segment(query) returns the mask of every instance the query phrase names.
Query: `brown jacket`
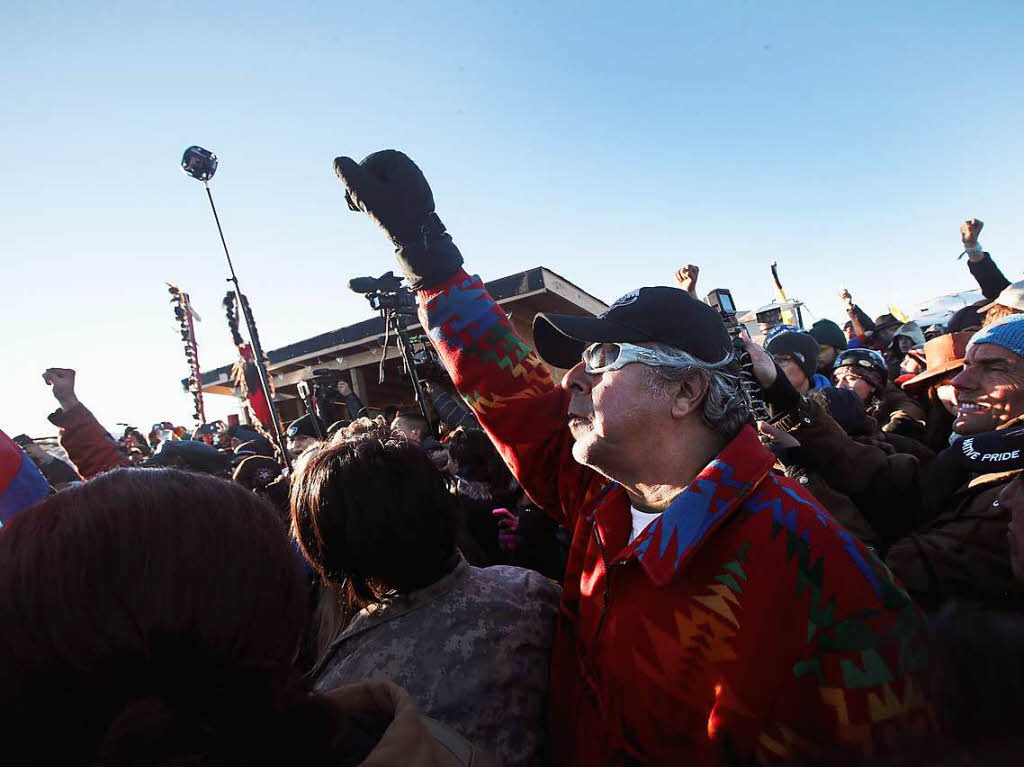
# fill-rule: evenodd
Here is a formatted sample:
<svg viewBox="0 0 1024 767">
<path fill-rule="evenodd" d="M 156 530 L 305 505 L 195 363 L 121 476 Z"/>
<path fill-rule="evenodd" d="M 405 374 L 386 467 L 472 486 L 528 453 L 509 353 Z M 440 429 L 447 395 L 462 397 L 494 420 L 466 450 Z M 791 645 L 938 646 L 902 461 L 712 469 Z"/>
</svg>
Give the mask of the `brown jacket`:
<svg viewBox="0 0 1024 767">
<path fill-rule="evenodd" d="M 926 415 L 923 407 L 906 393 L 901 387 L 889 382 L 884 389 L 878 405 L 871 409 L 869 413 L 881 426 L 882 431 L 888 432 L 892 431 L 911 436 L 923 436 L 924 432 Z"/>
<path fill-rule="evenodd" d="M 399 687 L 387 681 L 375 681 L 346 686 L 330 692 L 326 696 L 340 713 L 349 716 L 379 714 L 392 718 L 383 735 L 366 758 L 360 763 L 360 767 L 496 767 L 498 763 L 490 756 L 441 723 L 421 715 L 412 699 Z"/>
<path fill-rule="evenodd" d="M 129 465 L 127 459 L 119 450 L 115 442 L 91 412 L 83 405 L 79 403 L 67 411 L 59 409 L 47 417 L 52 423 L 59 427 L 59 442 L 82 479 L 86 479 L 108 470 Z"/>
<path fill-rule="evenodd" d="M 796 480 L 810 492 L 826 509 L 830 514 L 867 546 L 877 553 L 879 546 L 879 539 L 870 524 L 848 495 L 837 491 L 828 484 L 819 472 L 807 469 L 802 466 L 790 466 L 785 468 L 785 475 Z"/>
<path fill-rule="evenodd" d="M 1010 515 L 994 503 L 1000 489 L 1015 473 L 971 477 L 953 462 L 950 450 L 943 451 L 930 463 L 905 453 L 890 453 L 852 441 L 818 403 L 808 401 L 802 406 L 807 410 L 792 433 L 799 439 L 812 466 L 834 490 L 848 494 L 880 538 L 890 568 L 922 606 L 932 610 L 954 596 L 1002 608 L 1024 609 L 1024 586 L 1012 576 L 1006 532 Z"/>
</svg>

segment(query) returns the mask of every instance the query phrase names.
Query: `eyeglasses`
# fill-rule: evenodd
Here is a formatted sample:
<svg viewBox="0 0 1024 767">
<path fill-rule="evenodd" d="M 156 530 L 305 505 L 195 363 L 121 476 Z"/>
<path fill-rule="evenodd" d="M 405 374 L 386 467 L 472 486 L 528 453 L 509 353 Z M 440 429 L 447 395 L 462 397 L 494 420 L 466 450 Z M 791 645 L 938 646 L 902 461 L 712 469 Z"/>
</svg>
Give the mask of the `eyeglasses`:
<svg viewBox="0 0 1024 767">
<path fill-rule="evenodd" d="M 628 364 L 636 362 L 650 366 L 655 366 L 669 364 L 673 362 L 668 356 L 654 350 L 628 343 L 617 343 L 606 342 L 595 343 L 585 349 L 582 356 L 586 372 L 590 374 L 595 374 L 617 370 Z"/>
</svg>

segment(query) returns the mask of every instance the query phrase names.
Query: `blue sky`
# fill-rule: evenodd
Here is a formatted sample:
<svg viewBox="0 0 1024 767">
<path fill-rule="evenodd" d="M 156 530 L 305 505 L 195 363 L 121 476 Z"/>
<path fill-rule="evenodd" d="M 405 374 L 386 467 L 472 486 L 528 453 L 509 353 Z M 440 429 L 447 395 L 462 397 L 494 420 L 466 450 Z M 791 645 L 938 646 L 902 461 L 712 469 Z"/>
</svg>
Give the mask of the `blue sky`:
<svg viewBox="0 0 1024 767">
<path fill-rule="evenodd" d="M 434 188 L 439 213 L 461 247 L 469 269 L 489 279 L 544 264 L 605 301 L 643 284 L 669 284 L 674 268 L 689 261 L 701 265 L 701 290 L 729 286 L 742 307 L 769 301 L 768 263 L 778 259 L 786 287 L 818 316 L 842 317 L 836 291 L 844 283 L 869 313 L 974 285 L 957 255 L 959 221 L 974 215 L 987 221 L 982 240 L 1012 280 L 1021 277 L 1024 11 L 1018 3 L 539 3 L 36 3 L 4 6 L 0 175 L 6 373 L 0 379 L 0 429 L 37 436 L 55 432 L 44 419 L 54 404 L 39 374 L 51 364 L 79 370 L 79 395 L 104 422 L 188 421 L 192 405 L 177 383 L 186 372 L 164 282 L 174 281 L 190 292 L 199 314 L 200 359 L 207 370 L 235 359 L 220 306 L 226 270 L 202 188 L 176 169 L 183 148 L 196 142 L 217 152 L 222 164 L 212 186 L 231 249 L 266 347 L 272 348 L 371 316 L 363 300 L 345 290 L 347 278 L 392 268 L 389 243 L 365 218 L 348 212 L 330 165 L 334 156 L 400 147 L 420 164 Z M 230 412 L 229 400 L 209 398 L 213 415 Z"/>
</svg>

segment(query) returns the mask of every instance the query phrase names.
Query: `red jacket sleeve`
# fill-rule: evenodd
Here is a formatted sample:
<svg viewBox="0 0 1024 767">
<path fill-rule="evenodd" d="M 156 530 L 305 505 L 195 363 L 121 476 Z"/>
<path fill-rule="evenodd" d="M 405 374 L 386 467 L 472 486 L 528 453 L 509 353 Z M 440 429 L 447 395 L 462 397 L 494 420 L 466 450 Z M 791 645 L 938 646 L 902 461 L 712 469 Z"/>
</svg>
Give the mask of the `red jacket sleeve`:
<svg viewBox="0 0 1024 767">
<path fill-rule="evenodd" d="M 59 441 L 81 477 L 86 479 L 108 470 L 129 465 L 127 460 L 117 448 L 117 445 L 91 412 L 81 403 L 67 411 L 57 410 L 48 417 L 51 422 L 60 428 Z"/>
<path fill-rule="evenodd" d="M 607 482 L 595 472 L 577 463 L 571 455 L 572 440 L 567 423 L 569 394 L 554 383 L 549 371 L 534 351 L 515 332 L 504 313 L 488 293 L 480 279 L 461 270 L 444 284 L 419 292 L 420 318 L 460 394 L 468 403 L 514 475 L 534 502 L 558 520 L 571 526 L 580 507 Z"/>
</svg>

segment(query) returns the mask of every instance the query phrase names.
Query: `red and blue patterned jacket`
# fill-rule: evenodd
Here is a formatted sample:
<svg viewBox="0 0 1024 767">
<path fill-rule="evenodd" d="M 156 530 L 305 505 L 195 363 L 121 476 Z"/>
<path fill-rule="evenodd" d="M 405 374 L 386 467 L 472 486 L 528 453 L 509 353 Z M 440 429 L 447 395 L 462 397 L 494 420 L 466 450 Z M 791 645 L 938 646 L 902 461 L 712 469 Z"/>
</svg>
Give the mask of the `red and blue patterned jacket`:
<svg viewBox="0 0 1024 767">
<path fill-rule="evenodd" d="M 550 718 L 558 765 L 763 763 L 833 753 L 878 755 L 911 734 L 929 729 L 929 711 L 915 674 L 924 664 L 921 614 L 882 564 L 795 482 L 772 474 L 773 457 L 746 426 L 632 544 L 630 502 L 622 487 L 574 461 L 567 424 L 568 393 L 555 384 L 543 362 L 515 332 L 480 280 L 461 271 L 443 285 L 419 292 L 420 317 L 458 388 L 531 498 L 573 532 L 552 662 Z"/>
</svg>

